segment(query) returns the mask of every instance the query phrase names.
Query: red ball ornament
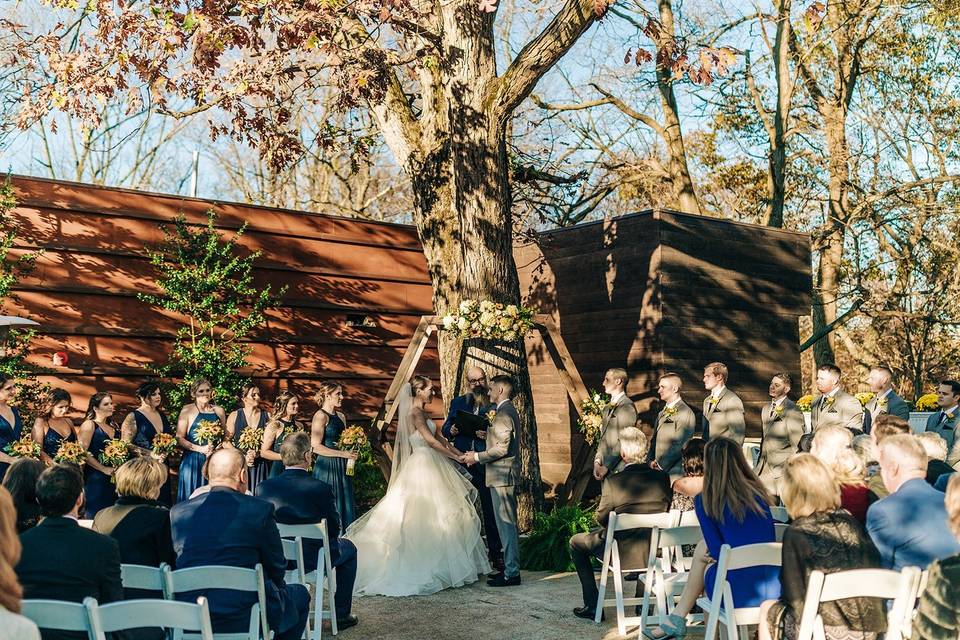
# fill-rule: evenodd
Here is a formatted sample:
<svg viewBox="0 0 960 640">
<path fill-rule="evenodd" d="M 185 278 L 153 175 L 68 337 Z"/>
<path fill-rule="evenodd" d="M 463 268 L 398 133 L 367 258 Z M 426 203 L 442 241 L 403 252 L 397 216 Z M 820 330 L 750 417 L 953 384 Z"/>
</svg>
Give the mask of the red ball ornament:
<svg viewBox="0 0 960 640">
<path fill-rule="evenodd" d="M 54 366 L 62 367 L 67 365 L 69 361 L 69 357 L 67 352 L 63 351 L 59 351 L 54 353 L 52 357 L 52 361 Z"/>
</svg>

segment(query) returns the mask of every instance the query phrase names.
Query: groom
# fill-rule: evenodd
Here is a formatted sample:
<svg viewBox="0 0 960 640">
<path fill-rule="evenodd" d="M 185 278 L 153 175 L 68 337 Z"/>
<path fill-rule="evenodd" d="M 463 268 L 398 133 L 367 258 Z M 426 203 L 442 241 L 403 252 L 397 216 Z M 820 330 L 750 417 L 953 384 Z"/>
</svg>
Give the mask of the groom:
<svg viewBox="0 0 960 640">
<path fill-rule="evenodd" d="M 486 485 L 489 489 L 504 554 L 504 571 L 489 580 L 488 585 L 494 587 L 516 586 L 521 584 L 519 569 L 519 548 L 515 486 L 519 477 L 519 462 L 517 436 L 519 429 L 519 414 L 510 401 L 514 393 L 514 383 L 511 377 L 504 375 L 492 377 L 489 389 L 490 402 L 496 407 L 496 414 L 486 434 L 486 450 L 482 452 L 466 452 L 460 460 L 465 465 L 485 464 Z"/>
</svg>

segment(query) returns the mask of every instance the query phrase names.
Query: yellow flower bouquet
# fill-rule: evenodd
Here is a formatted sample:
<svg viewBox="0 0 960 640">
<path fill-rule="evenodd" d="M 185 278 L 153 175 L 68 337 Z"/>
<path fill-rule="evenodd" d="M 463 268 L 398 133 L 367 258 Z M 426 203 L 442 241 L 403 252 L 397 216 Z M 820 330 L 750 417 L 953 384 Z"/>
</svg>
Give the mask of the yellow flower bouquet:
<svg viewBox="0 0 960 640">
<path fill-rule="evenodd" d="M 813 397 L 810 393 L 801 397 L 797 401 L 797 407 L 801 412 L 808 413 L 812 410 Z"/>
<path fill-rule="evenodd" d="M 923 395 L 916 400 L 915 406 L 917 411 L 935 411 L 939 408 L 938 401 L 938 397 L 936 393 L 929 393 Z"/>
<path fill-rule="evenodd" d="M 211 444 L 215 446 L 220 444 L 223 439 L 223 428 L 218 420 L 200 420 L 195 431 L 195 439 L 200 444 Z"/>
<path fill-rule="evenodd" d="M 246 426 L 240 433 L 237 440 L 237 448 L 244 451 L 258 451 L 260 450 L 264 434 L 264 430 L 260 428 L 251 426 Z"/>
<path fill-rule="evenodd" d="M 118 467 L 128 460 L 129 456 L 129 450 L 128 443 L 121 439 L 109 439 L 106 443 L 99 459 L 102 464 L 111 467 Z"/>
<path fill-rule="evenodd" d="M 164 433 L 159 433 L 152 439 L 152 451 L 156 454 L 162 456 L 168 456 L 174 452 L 177 448 L 177 440 L 172 434 Z"/>
<path fill-rule="evenodd" d="M 359 457 L 369 453 L 371 447 L 369 441 L 363 428 L 357 424 L 344 429 L 337 442 L 337 448 L 343 451 L 349 451 L 355 453 Z M 350 476 L 354 475 L 355 460 L 348 458 L 346 470 L 346 475 Z"/>
<path fill-rule="evenodd" d="M 6 446 L 4 452 L 13 457 L 18 458 L 23 458 L 40 459 L 41 445 L 33 440 L 30 435 L 26 435 Z"/>
<path fill-rule="evenodd" d="M 854 395 L 863 407 L 875 397 L 875 394 L 871 392 L 861 392 Z"/>
<path fill-rule="evenodd" d="M 607 394 L 594 391 L 590 391 L 587 399 L 581 401 L 580 406 L 582 413 L 582 417 L 578 419 L 577 425 L 587 443 L 592 446 L 596 443 L 600 436 L 604 411 L 608 405 L 610 399 Z"/>
<path fill-rule="evenodd" d="M 54 461 L 60 463 L 69 463 L 81 465 L 85 462 L 87 451 L 79 442 L 63 441 L 60 445 L 54 456 Z"/>
</svg>

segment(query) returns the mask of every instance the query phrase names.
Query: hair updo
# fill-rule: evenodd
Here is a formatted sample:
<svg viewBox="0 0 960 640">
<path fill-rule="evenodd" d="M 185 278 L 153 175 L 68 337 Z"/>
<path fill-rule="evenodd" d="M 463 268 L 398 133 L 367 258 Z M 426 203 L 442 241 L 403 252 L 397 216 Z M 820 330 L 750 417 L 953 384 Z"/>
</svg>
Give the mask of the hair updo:
<svg viewBox="0 0 960 640">
<path fill-rule="evenodd" d="M 430 385 L 430 379 L 422 375 L 415 375 L 410 379 L 411 391 L 411 395 L 416 396 L 418 392 L 426 388 Z"/>
<path fill-rule="evenodd" d="M 319 388 L 314 397 L 314 401 L 317 405 L 322 406 L 327 398 L 337 391 L 343 389 L 342 385 L 336 382 L 325 381 L 320 383 Z"/>
</svg>

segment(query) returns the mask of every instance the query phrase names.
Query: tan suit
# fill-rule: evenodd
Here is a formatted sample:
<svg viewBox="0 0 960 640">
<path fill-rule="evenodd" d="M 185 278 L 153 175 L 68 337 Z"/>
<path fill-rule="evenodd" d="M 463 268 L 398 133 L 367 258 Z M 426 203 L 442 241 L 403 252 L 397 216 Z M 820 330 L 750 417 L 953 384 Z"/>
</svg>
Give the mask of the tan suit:
<svg viewBox="0 0 960 640">
<path fill-rule="evenodd" d="M 804 432 L 805 424 L 803 414 L 789 398 L 785 398 L 776 411 L 772 402 L 764 406 L 761 411 L 762 427 L 762 436 L 759 461 L 757 467 L 757 474 L 769 492 L 779 496 L 779 482 L 783 472 L 783 467 L 789 457 L 796 453 L 800 439 Z"/>
<path fill-rule="evenodd" d="M 669 411 L 666 406 L 658 415 L 652 443 L 650 450 L 649 458 L 656 461 L 663 471 L 667 472 L 674 479 L 683 475 L 682 462 L 682 448 L 697 432 L 696 416 L 691 408 L 681 400 L 674 407 L 675 411 Z"/>
<path fill-rule="evenodd" d="M 826 425 L 836 426 L 861 431 L 863 424 L 863 407 L 855 397 L 842 390 L 838 390 L 831 400 L 829 395 L 822 395 L 815 399 L 812 405 L 811 416 L 811 424 L 813 432 Z"/>
<path fill-rule="evenodd" d="M 596 457 L 608 471 L 608 475 L 615 473 L 622 467 L 622 460 L 620 454 L 620 429 L 636 426 L 637 412 L 635 406 L 628 396 L 624 394 L 618 399 L 617 403 L 608 406 L 605 410 L 601 427 L 601 433 Z"/>
<path fill-rule="evenodd" d="M 728 388 L 724 388 L 717 400 L 713 401 L 712 393 L 703 400 L 703 432 L 706 439 L 717 437 L 727 437 L 742 445 L 745 438 L 745 421 L 743 404 L 738 395 Z"/>
</svg>

